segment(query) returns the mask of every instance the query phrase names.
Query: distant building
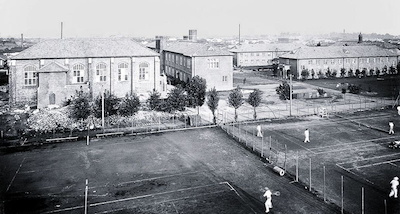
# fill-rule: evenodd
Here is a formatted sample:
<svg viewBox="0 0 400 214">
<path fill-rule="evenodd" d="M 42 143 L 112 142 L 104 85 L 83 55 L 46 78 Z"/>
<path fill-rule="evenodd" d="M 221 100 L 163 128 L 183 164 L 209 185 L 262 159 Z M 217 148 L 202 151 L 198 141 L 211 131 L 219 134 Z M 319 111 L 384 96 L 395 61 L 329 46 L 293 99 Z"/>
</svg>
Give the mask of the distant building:
<svg viewBox="0 0 400 214">
<path fill-rule="evenodd" d="M 302 46 L 298 44 L 282 44 L 278 43 L 276 44 L 243 44 L 236 47 L 230 50 L 234 55 L 233 59 L 233 63 L 235 67 L 242 67 L 246 68 L 259 69 L 270 68 L 273 63 L 274 59 L 278 59 L 282 55 L 290 52 Z"/>
<path fill-rule="evenodd" d="M 326 75 L 327 71 L 336 72 L 339 78 L 342 68 L 347 71 L 351 70 L 354 72 L 358 69 L 361 71 L 366 70 L 368 76 L 371 70 L 375 71 L 384 69 L 385 67 L 388 69 L 392 66 L 396 66 L 399 60 L 399 50 L 384 49 L 380 47 L 374 46 L 322 46 L 320 47 L 302 47 L 279 57 L 279 62 L 289 68 L 291 72 L 297 79 L 301 79 L 301 72 L 304 70 L 308 70 L 310 75 L 306 78 L 311 78 L 311 73 L 314 72 L 316 78 L 318 78 L 319 74 Z"/>
<path fill-rule="evenodd" d="M 233 88 L 233 69 L 232 60 L 233 54 L 228 51 L 202 43 L 188 42 L 171 42 L 167 43 L 162 39 L 157 39 L 155 50 L 161 54 L 161 70 L 164 71 L 167 76 L 187 82 L 193 77 L 197 75 L 203 78 L 207 81 L 207 88 L 210 89 L 214 87 L 218 90 L 229 90 Z"/>
<path fill-rule="evenodd" d="M 82 90 L 89 93 L 94 97 L 106 90 L 119 97 L 123 97 L 128 93 L 136 93 L 142 98 L 147 96 L 149 92 L 155 89 L 159 91 L 163 90 L 163 84 L 160 77 L 159 54 L 141 45 L 130 39 L 112 38 L 114 39 L 58 39 L 45 41 L 37 44 L 23 51 L 19 54 L 11 58 L 9 83 L 10 99 L 11 103 L 31 103 L 36 104 L 40 108 L 55 104 L 58 105 L 62 104 L 66 99 L 75 94 L 76 90 Z"/>
</svg>

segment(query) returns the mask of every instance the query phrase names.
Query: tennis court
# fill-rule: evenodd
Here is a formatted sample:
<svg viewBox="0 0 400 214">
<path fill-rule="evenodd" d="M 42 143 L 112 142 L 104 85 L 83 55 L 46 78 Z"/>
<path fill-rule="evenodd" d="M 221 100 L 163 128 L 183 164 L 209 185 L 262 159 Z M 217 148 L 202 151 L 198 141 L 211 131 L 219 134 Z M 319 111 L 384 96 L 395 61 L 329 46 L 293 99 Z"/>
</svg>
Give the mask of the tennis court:
<svg viewBox="0 0 400 214">
<path fill-rule="evenodd" d="M 252 123 L 236 125 L 232 133 L 239 133 L 243 142 L 254 150 L 259 151 L 263 148 L 262 154 L 274 164 L 286 169 L 291 175 L 296 176 L 306 187 L 311 188 L 318 194 L 341 206 L 343 197 L 343 206 L 345 210 L 356 213 L 362 211 L 362 206 L 370 208 L 367 213 L 384 213 L 384 200 L 388 200 L 387 195 L 390 189 L 389 183 L 394 176 L 399 176 L 400 156 L 399 150 L 388 148 L 389 143 L 395 140 L 399 140 L 400 126 L 400 118 L 395 109 L 380 110 L 348 113 L 349 114 L 332 115 L 328 118 L 321 118 L 317 116 L 304 117 L 287 120 Z M 264 140 L 255 137 L 257 125 L 262 125 Z M 395 125 L 395 135 L 388 135 L 389 121 L 393 121 Z M 310 131 L 310 137 L 311 143 L 304 143 L 304 132 L 307 127 Z M 252 139 L 246 138 L 243 134 L 252 136 Z M 341 186 L 344 186 L 344 194 L 341 193 Z M 345 177 L 342 184 L 341 176 Z M 364 195 L 361 194 L 364 187 Z"/>
</svg>

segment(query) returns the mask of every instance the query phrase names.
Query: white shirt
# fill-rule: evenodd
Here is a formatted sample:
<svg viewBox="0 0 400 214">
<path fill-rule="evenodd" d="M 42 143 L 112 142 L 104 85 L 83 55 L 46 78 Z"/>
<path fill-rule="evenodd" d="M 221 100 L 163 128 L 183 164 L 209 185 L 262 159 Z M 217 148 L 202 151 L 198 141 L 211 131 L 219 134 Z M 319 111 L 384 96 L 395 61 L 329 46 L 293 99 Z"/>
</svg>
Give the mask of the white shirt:
<svg viewBox="0 0 400 214">
<path fill-rule="evenodd" d="M 399 186 L 399 181 L 397 180 L 392 180 L 390 183 L 392 188 L 394 189 L 397 188 L 398 184 Z"/>
<path fill-rule="evenodd" d="M 267 190 L 264 194 L 263 196 L 268 198 L 267 199 L 271 198 L 272 196 L 272 192 L 269 190 Z"/>
<path fill-rule="evenodd" d="M 307 138 L 309 135 L 309 130 L 306 130 L 304 133 Z"/>
</svg>

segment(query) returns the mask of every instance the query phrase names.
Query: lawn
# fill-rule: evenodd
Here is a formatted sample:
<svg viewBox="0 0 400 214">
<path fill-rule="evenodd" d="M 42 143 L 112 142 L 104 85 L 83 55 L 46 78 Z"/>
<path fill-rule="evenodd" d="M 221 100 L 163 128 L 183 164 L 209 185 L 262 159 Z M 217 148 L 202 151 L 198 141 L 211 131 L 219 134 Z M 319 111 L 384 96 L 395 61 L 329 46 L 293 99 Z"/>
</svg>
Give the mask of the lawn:
<svg viewBox="0 0 400 214">
<path fill-rule="evenodd" d="M 347 86 L 344 84 L 351 84 L 361 86 L 362 90 L 362 95 L 378 97 L 387 97 L 396 99 L 399 90 L 400 78 L 399 74 L 393 76 L 375 77 L 353 78 L 343 78 L 323 79 L 307 80 L 302 82 L 312 85 L 336 90 L 341 91 L 342 88 Z M 341 86 L 337 87 L 339 83 Z"/>
</svg>

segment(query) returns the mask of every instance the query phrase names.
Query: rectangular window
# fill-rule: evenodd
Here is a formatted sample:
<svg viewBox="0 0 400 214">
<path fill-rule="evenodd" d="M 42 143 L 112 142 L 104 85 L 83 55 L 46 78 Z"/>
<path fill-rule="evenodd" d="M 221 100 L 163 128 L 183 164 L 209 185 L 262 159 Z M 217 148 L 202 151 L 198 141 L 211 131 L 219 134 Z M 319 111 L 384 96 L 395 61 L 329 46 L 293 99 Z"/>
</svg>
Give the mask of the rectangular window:
<svg viewBox="0 0 400 214">
<path fill-rule="evenodd" d="M 227 76 L 221 76 L 223 77 L 222 80 L 223 82 L 227 82 Z"/>
<path fill-rule="evenodd" d="M 25 85 L 28 86 L 34 86 L 36 85 L 37 77 L 37 73 L 35 72 L 25 72 Z"/>
<path fill-rule="evenodd" d="M 338 64 L 342 64 L 342 59 L 338 59 Z"/>
<path fill-rule="evenodd" d="M 331 64 L 335 64 L 335 60 L 333 59 L 331 59 Z"/>
<path fill-rule="evenodd" d="M 366 58 L 366 62 L 369 63 L 370 63 L 370 62 L 369 58 Z"/>
<path fill-rule="evenodd" d="M 208 64 L 209 68 L 214 69 L 218 69 L 219 67 L 219 60 L 217 59 L 208 59 Z"/>
<path fill-rule="evenodd" d="M 191 59 L 189 59 L 191 58 L 187 59 L 187 68 L 190 68 L 191 66 Z"/>
</svg>

